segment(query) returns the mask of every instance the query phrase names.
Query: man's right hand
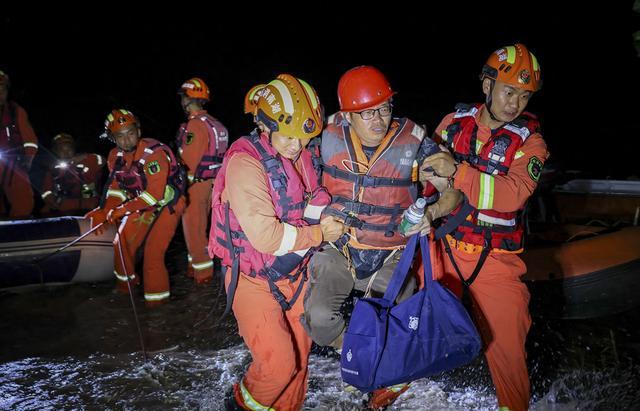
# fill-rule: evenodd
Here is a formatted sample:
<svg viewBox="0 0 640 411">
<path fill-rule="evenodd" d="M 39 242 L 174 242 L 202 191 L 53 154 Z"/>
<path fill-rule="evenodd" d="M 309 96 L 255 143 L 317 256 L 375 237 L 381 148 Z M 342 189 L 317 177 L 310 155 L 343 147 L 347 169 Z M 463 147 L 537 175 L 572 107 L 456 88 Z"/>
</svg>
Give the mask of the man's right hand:
<svg viewBox="0 0 640 411">
<path fill-rule="evenodd" d="M 320 224 L 321 229 L 323 236 L 324 241 L 332 242 L 338 239 L 347 231 L 347 227 L 333 216 L 328 216 L 321 219 Z"/>
<path fill-rule="evenodd" d="M 99 235 L 103 233 L 105 225 L 107 222 L 107 215 L 108 211 L 98 207 L 98 208 L 91 210 L 83 217 L 91 219 L 91 227 L 92 229 L 101 224 L 103 225 L 94 231 L 94 235 Z"/>
</svg>

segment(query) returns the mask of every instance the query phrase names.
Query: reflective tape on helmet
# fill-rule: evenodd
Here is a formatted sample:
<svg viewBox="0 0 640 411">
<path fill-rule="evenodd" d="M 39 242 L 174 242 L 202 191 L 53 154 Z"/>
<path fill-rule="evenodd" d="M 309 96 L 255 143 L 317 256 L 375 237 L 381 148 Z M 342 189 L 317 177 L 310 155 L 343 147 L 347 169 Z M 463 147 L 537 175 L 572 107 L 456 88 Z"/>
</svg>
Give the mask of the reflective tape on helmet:
<svg viewBox="0 0 640 411">
<path fill-rule="evenodd" d="M 290 114 L 294 113 L 294 107 L 292 98 L 291 93 L 283 81 L 277 79 L 270 82 L 270 85 L 273 85 L 279 92 L 282 98 L 284 105 L 284 109 L 286 113 Z"/>
<path fill-rule="evenodd" d="M 311 101 L 312 107 L 314 110 L 318 108 L 318 103 L 317 99 L 313 98 L 315 95 L 315 93 L 312 88 L 308 83 L 301 79 L 299 79 L 299 81 L 305 90 L 307 95 L 309 96 Z"/>
<path fill-rule="evenodd" d="M 514 46 L 508 46 L 506 47 L 507 55 L 507 63 L 510 64 L 514 64 L 516 59 L 516 51 Z"/>
</svg>

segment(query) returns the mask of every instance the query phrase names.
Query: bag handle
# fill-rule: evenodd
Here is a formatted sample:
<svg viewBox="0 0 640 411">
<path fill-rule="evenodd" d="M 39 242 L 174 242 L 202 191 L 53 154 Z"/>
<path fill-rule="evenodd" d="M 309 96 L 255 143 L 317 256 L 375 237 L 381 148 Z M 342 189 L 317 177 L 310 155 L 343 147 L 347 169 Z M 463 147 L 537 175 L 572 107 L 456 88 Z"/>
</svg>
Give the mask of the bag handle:
<svg viewBox="0 0 640 411">
<path fill-rule="evenodd" d="M 421 252 L 422 254 L 423 271 L 421 274 L 423 275 L 424 287 L 426 288 L 434 282 L 433 277 L 431 257 L 430 247 L 429 242 L 429 236 L 421 236 L 420 239 Z"/>
<path fill-rule="evenodd" d="M 419 233 L 417 233 L 411 236 L 403 252 L 399 262 L 395 268 L 384 295 L 382 299 L 387 300 L 389 306 L 393 306 L 396 299 L 403 285 L 410 268 L 413 261 L 417 244 Z"/>
</svg>

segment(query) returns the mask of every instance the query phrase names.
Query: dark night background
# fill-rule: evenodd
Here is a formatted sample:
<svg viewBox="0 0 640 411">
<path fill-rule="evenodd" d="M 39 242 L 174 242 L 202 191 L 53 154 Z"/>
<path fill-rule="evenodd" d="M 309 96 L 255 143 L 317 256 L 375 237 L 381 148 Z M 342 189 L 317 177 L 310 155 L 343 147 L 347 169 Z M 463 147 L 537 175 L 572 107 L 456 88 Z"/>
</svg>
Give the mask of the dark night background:
<svg viewBox="0 0 640 411">
<path fill-rule="evenodd" d="M 308 11 L 277 16 L 245 11 L 214 12 L 187 5 L 179 11 L 151 18 L 157 11 L 147 14 L 109 8 L 73 18 L 78 12 L 38 18 L 26 13 L 1 17 L 0 68 L 9 73 L 12 81 L 11 97 L 25 107 L 42 145 L 49 146 L 52 136 L 65 130 L 80 140 L 80 149 L 106 154 L 112 145 L 98 139 L 106 114 L 113 108 L 129 108 L 142 119 L 143 135 L 170 142 L 183 118 L 176 92 L 182 82 L 193 76 L 203 77 L 213 92 L 209 111 L 227 125 L 233 138 L 251 130 L 250 118 L 242 114 L 242 99 L 251 86 L 271 80 L 279 72 L 288 72 L 308 81 L 318 92 L 328 114 L 338 110 L 336 91 L 338 79 L 349 68 L 363 64 L 375 65 L 385 72 L 397 93 L 394 115 L 406 116 L 426 125 L 430 134 L 443 116 L 452 110 L 456 102 L 479 102 L 483 97 L 477 75 L 489 54 L 501 46 L 523 41 L 536 55 L 542 67 L 544 88 L 535 95 L 527 110 L 540 115 L 544 134 L 552 155 L 549 163 L 562 170 L 575 169 L 589 172 L 592 177 L 625 178 L 638 172 L 637 157 L 640 133 L 640 61 L 631 36 L 640 28 L 640 14 L 633 12 L 633 1 L 607 1 L 595 5 L 562 3 L 563 11 L 533 2 L 468 8 L 455 2 L 448 6 L 394 7 L 376 10 L 370 3 L 366 13 L 339 11 L 320 16 Z"/>
</svg>

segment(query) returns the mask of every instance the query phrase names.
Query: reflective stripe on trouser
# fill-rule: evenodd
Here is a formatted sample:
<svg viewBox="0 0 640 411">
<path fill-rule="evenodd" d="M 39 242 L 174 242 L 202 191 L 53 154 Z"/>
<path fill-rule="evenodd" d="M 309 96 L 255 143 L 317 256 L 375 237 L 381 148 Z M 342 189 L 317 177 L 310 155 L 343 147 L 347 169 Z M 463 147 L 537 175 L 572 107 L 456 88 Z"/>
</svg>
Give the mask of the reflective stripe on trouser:
<svg viewBox="0 0 640 411">
<path fill-rule="evenodd" d="M 336 249 L 326 246 L 325 249 L 314 253 L 309 264 L 309 270 L 310 282 L 308 290 L 304 297 L 305 315 L 305 321 L 311 336 L 316 343 L 323 346 L 329 345 L 341 335 L 345 327 L 345 320 L 340 310 L 344 302 L 349 296 L 354 288 L 361 291 L 365 291 L 371 277 L 354 281 L 353 277 L 348 268 L 346 258 Z M 394 256 L 388 259 L 378 271 L 371 287 L 372 294 L 377 297 L 382 297 L 402 253 L 397 251 Z M 416 282 L 414 276 L 409 276 L 407 282 L 399 296 L 398 301 L 403 301 L 413 295 Z"/>
<path fill-rule="evenodd" d="M 528 409 L 530 397 L 530 385 L 526 361 L 525 342 L 531 323 L 528 307 L 530 296 L 526 285 L 519 280 L 526 271 L 525 263 L 515 254 L 490 253 L 479 274 L 471 286 L 470 291 L 473 301 L 474 320 L 486 346 L 485 354 L 495 388 L 500 407 L 507 407 L 511 410 L 518 411 Z M 439 250 L 444 266 L 444 275 L 441 282 L 460 297 L 462 288 L 457 274 L 441 246 Z M 477 263 L 478 254 L 469 254 L 456 249 L 451 250 L 464 278 L 469 278 Z"/>
<path fill-rule="evenodd" d="M 188 189 L 189 204 L 185 209 L 182 218 L 182 223 L 184 235 L 190 258 L 189 262 L 194 270 L 194 276 L 198 281 L 213 277 L 213 263 L 207 252 L 207 227 L 210 218 L 211 198 L 213 179 L 193 183 Z M 206 262 L 211 265 L 205 267 Z"/>
<path fill-rule="evenodd" d="M 114 274 L 117 279 L 123 282 L 125 282 L 127 281 L 127 277 L 130 281 L 134 281 L 136 278 L 135 274 L 131 274 L 127 276 L 127 275 L 123 274 L 119 274 L 118 272 L 114 270 Z"/>
<path fill-rule="evenodd" d="M 30 216 L 33 210 L 34 205 L 33 192 L 28 174 L 16 167 L 8 168 L 0 162 L 0 177 L 2 180 L 0 190 L 0 201 L 3 201 L 3 197 L 6 196 L 7 201 L 10 205 L 9 218 L 25 218 Z"/>
<path fill-rule="evenodd" d="M 262 406 L 274 408 L 279 411 L 298 410 L 302 408 L 307 389 L 308 362 L 311 340 L 304 330 L 300 322 L 300 317 L 303 311 L 302 298 L 298 298 L 291 309 L 285 312 L 274 298 L 266 281 L 240 274 L 232 308 L 238 324 L 239 332 L 252 355 L 252 361 L 242 381 L 244 386 L 253 399 Z M 299 282 L 291 283 L 286 280 L 276 283 L 288 301 L 297 289 Z M 225 281 L 227 288 L 230 281 L 230 272 L 228 269 Z"/>
<path fill-rule="evenodd" d="M 159 301 L 169 297 L 169 277 L 164 262 L 165 253 L 172 239 L 179 220 L 180 213 L 184 207 L 184 199 L 180 199 L 175 207 L 176 213 L 171 214 L 168 208 L 163 209 L 154 221 L 153 216 L 153 211 L 147 211 L 142 213 L 134 213 L 124 218 L 118 228 L 120 235 L 114 238 L 114 260 L 116 271 L 120 273 L 134 273 L 136 250 L 144 243 L 143 277 L 145 298 L 148 301 Z M 125 266 L 122 267 L 117 241 L 121 241 Z"/>
<path fill-rule="evenodd" d="M 240 383 L 240 390 L 244 404 L 245 406 L 254 411 L 275 411 L 275 409 L 265 406 L 256 401 L 248 390 L 245 386 L 243 380 Z"/>
</svg>

